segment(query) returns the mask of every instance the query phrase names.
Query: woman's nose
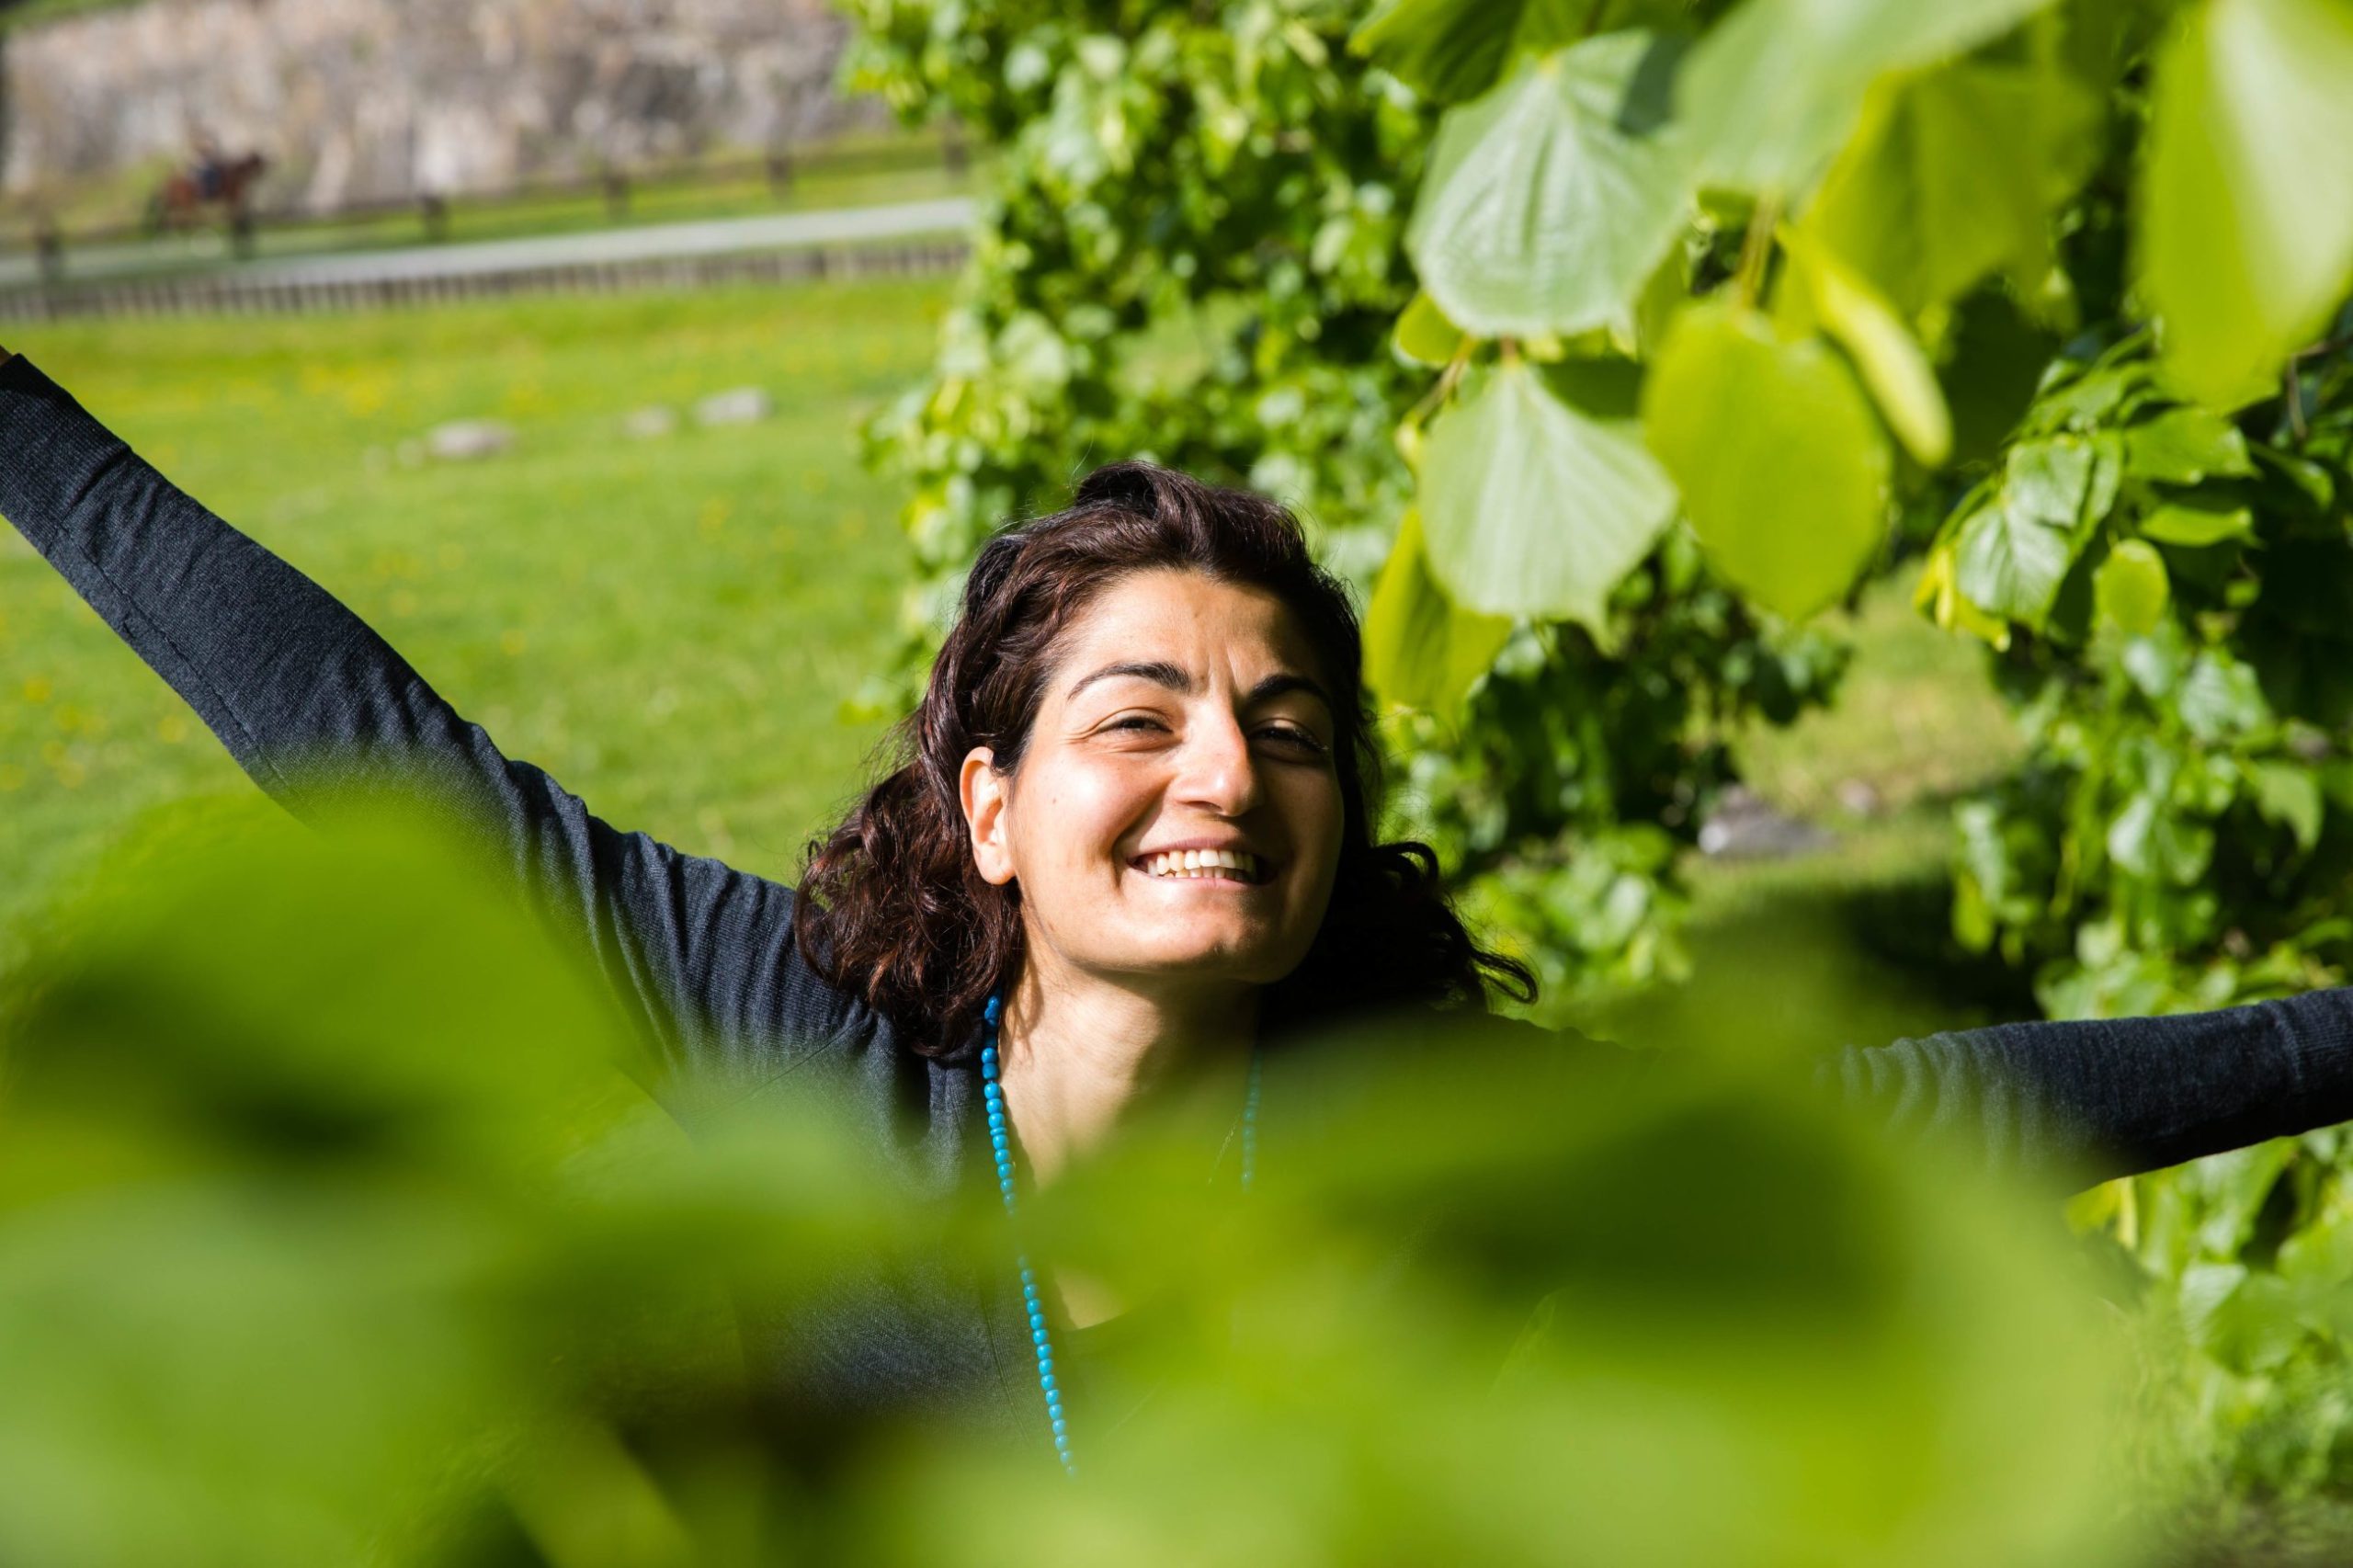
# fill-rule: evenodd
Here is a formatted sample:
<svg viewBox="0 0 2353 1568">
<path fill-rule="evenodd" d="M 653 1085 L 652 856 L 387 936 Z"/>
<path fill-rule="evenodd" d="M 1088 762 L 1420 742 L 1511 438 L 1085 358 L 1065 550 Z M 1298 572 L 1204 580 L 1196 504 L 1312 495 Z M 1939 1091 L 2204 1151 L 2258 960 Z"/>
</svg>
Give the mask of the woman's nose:
<svg viewBox="0 0 2353 1568">
<path fill-rule="evenodd" d="M 1260 791 L 1255 757 L 1241 726 L 1230 719 L 1192 727 L 1182 753 L 1176 790 L 1181 800 L 1228 817 L 1238 816 L 1257 803 Z"/>
</svg>

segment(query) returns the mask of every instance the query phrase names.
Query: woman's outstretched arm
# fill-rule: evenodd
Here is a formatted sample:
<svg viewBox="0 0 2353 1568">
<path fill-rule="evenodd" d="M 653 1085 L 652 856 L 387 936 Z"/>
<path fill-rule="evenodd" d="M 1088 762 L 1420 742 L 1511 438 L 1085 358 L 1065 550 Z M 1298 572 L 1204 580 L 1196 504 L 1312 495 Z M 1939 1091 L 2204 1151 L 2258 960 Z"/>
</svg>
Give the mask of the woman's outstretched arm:
<svg viewBox="0 0 2353 1568">
<path fill-rule="evenodd" d="M 2353 1119 L 2353 986 L 2200 1014 L 2125 1019 L 2017 1023 L 1934 1035 L 1870 1050 L 1847 1048 L 1820 1061 L 1816 1079 L 1850 1104 L 1901 1128 L 1942 1129 L 1960 1133 L 1996 1168 L 2053 1173 L 2080 1185 L 2174 1165 L 2207 1154 Z"/>
<path fill-rule="evenodd" d="M 148 665 L 166 679 L 264 790 L 300 812 L 307 781 L 354 776 L 411 789 L 489 833 L 523 882 L 563 926 L 585 936 L 597 965 L 668 1057 L 757 1071 L 788 1040 L 833 1032 L 842 1000 L 798 961 L 790 937 L 791 890 L 606 824 L 535 767 L 505 758 L 482 729 L 462 720 L 383 640 L 324 590 L 183 494 L 21 357 L 0 365 L 0 510 Z"/>
</svg>

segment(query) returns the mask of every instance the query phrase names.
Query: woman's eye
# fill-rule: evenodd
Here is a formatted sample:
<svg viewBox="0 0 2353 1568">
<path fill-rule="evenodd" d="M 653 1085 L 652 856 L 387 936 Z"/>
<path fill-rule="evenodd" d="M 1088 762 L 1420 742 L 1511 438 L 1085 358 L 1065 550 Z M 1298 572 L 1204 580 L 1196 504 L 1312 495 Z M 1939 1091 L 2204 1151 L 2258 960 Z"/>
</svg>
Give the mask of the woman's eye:
<svg viewBox="0 0 2353 1568">
<path fill-rule="evenodd" d="M 1310 732 L 1292 726 L 1272 726 L 1264 733 L 1288 742 L 1296 744 L 1307 750 L 1321 755 L 1327 749 L 1320 738 Z"/>
<path fill-rule="evenodd" d="M 1131 729 L 1161 728 L 1157 721 L 1142 716 L 1132 716 L 1117 721 L 1107 726 L 1107 729 L 1115 731 Z"/>
</svg>

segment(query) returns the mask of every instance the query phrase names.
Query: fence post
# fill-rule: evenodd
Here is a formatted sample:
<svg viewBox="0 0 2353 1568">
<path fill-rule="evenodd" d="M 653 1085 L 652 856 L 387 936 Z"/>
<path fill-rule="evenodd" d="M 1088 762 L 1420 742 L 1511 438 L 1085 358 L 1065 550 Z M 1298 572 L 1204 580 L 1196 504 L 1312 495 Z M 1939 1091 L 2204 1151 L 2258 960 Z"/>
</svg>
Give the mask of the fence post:
<svg viewBox="0 0 2353 1568">
<path fill-rule="evenodd" d="M 440 243 L 448 239 L 449 227 L 448 199 L 438 191 L 426 191 L 420 195 L 419 203 L 426 237 L 429 243 Z"/>
<path fill-rule="evenodd" d="M 44 282 L 54 283 L 62 278 L 64 269 L 64 243 L 62 232 L 51 213 L 43 212 L 36 222 L 35 245 L 40 274 Z"/>
<path fill-rule="evenodd" d="M 795 173 L 791 155 L 789 151 L 779 150 L 770 152 L 766 161 L 767 178 L 773 198 L 782 199 L 790 193 Z"/>
<path fill-rule="evenodd" d="M 620 170 L 608 165 L 603 170 L 600 182 L 608 217 L 615 220 L 624 218 L 628 212 L 631 194 L 628 179 Z"/>
</svg>

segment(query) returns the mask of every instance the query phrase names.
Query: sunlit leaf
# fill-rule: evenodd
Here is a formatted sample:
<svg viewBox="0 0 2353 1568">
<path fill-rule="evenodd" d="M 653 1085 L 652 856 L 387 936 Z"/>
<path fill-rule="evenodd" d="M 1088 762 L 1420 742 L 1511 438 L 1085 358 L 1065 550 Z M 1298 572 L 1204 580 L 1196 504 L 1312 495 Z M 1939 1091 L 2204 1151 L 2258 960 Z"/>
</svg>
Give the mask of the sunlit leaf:
<svg viewBox="0 0 2353 1568">
<path fill-rule="evenodd" d="M 2246 477 L 2256 473 L 2245 437 L 2229 421 L 2204 408 L 2188 405 L 2172 408 L 2124 432 L 2130 466 L 2137 478 L 2180 484 L 2197 484 L 2211 477 Z"/>
<path fill-rule="evenodd" d="M 1454 709 L 1473 683 L 1491 665 L 1511 632 L 1511 619 L 1464 610 L 1449 601 L 1428 573 L 1418 510 L 1406 510 L 1390 557 L 1377 584 L 1364 621 L 1366 682 L 1385 700 L 1444 714 Z"/>
<path fill-rule="evenodd" d="M 1702 179 L 1714 186 L 1793 195 L 1813 181 L 1853 130 L 1868 90 L 1885 73 L 1928 64 L 1963 52 L 2040 9 L 2049 0 L 1939 0 L 1933 4 L 1891 4 L 1884 0 L 1747 0 L 1702 38 L 1677 85 L 1678 114 L 1689 122 Z"/>
<path fill-rule="evenodd" d="M 1511 362 L 1487 372 L 1430 428 L 1424 452 L 1421 495 L 1427 550 L 1432 574 L 1452 599 L 1467 608 L 1498 616 L 1570 618 L 1600 629 L 1609 591 L 1642 560 L 1674 513 L 1674 490 L 1642 440 L 1630 409 L 1600 403 L 1574 407 L 1525 362 Z"/>
<path fill-rule="evenodd" d="M 1675 45 L 1645 33 L 1627 32 L 1598 37 L 1530 64 L 1485 97 L 1449 112 L 1440 129 L 1406 239 L 1424 285 L 1450 319 L 1483 336 L 1575 334 L 1623 319 L 1683 223 L 1688 194 L 1680 144 L 1664 123 Z"/>
<path fill-rule="evenodd" d="M 2097 611 L 2100 619 L 2129 635 L 2139 636 L 2153 631 L 2160 620 L 2170 596 L 2170 586 L 2162 558 L 2153 547 L 2140 540 L 2128 540 L 2119 542 L 2097 570 L 2094 583 Z"/>
<path fill-rule="evenodd" d="M 2318 843 L 2325 809 L 2318 776 L 2312 767 L 2287 761 L 2268 760 L 2246 763 L 2245 773 L 2258 809 L 2267 819 L 2289 827 L 2301 849 L 2308 852 Z"/>
<path fill-rule="evenodd" d="M 1847 365 L 1820 340 L 1781 341 L 1759 313 L 1736 307 L 1708 304 L 1685 312 L 1662 349 L 1643 391 L 1646 437 L 1679 486 L 1685 510 L 1711 559 L 1728 580 L 1758 603 L 1789 618 L 1803 617 L 1834 601 L 1851 583 L 1881 539 L 1890 455 L 1884 435 Z"/>
<path fill-rule="evenodd" d="M 2085 542 L 2082 522 L 2096 460 L 2093 443 L 2073 436 L 2021 443 L 2012 449 L 2002 488 L 1961 526 L 1956 547 L 1956 583 L 1960 591 L 1983 609 L 2039 628 Z"/>
<path fill-rule="evenodd" d="M 2198 400 L 2219 408 L 2235 407 L 2275 388 L 2285 358 L 2317 334 L 2353 281 L 2353 11 L 2344 0 L 2210 0 L 2192 8 L 2156 60 L 2147 150 L 2139 191 L 2137 265 L 2141 289 L 2161 325 L 2168 374 Z"/>
<path fill-rule="evenodd" d="M 1461 329 L 1449 320 L 1427 291 L 1419 291 L 1401 314 L 1393 332 L 1392 347 L 1399 357 L 1412 363 L 1435 368 L 1447 364 L 1455 357 L 1466 337 Z"/>
<path fill-rule="evenodd" d="M 1804 232 L 1862 274 L 1905 316 L 1953 299 L 1995 270 L 2035 270 L 2049 258 L 2052 209 L 2077 187 L 2096 157 L 2099 101 L 2076 81 L 2054 70 L 1964 61 L 1911 76 L 1884 81 L 1868 97 L 1855 138 L 1832 167 L 1803 216 Z"/>
<path fill-rule="evenodd" d="M 2248 507 L 2222 503 L 2210 504 L 2196 495 L 2166 500 L 2151 507 L 2140 519 L 2139 531 L 2147 539 L 2171 545 L 2197 548 L 2253 536 L 2253 517 Z"/>
<path fill-rule="evenodd" d="M 1831 251 L 1792 235 L 1791 256 L 1822 326 L 1848 352 L 1893 432 L 1918 460 L 1930 468 L 1941 465 L 1951 453 L 1952 422 L 1933 368 L 1923 348 L 1884 299 Z"/>
<path fill-rule="evenodd" d="M 1438 103 L 1456 103 L 1485 92 L 1505 73 L 1512 58 L 1525 52 L 1541 53 L 1581 39 L 1590 29 L 1591 0 L 1382 0 L 1350 36 L 1349 47 Z"/>
</svg>

